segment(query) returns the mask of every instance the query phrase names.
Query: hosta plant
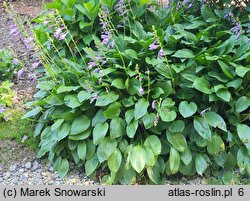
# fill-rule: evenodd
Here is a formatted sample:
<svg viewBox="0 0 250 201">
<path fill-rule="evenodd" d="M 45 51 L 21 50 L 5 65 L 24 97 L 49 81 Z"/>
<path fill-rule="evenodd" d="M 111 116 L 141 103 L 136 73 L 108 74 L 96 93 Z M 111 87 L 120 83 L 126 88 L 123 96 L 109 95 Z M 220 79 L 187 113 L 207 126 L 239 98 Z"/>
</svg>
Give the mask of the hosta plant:
<svg viewBox="0 0 250 201">
<path fill-rule="evenodd" d="M 38 92 L 34 96 L 35 100 L 28 104 L 33 108 L 23 117 L 37 120 L 34 136 L 40 138 L 38 157 L 47 156 L 61 176 L 65 176 L 69 168 L 69 161 L 74 161 L 88 176 L 95 176 L 99 169 L 103 171 L 102 182 L 110 184 L 114 183 L 129 184 L 133 183 L 142 176 L 152 183 L 160 184 L 164 182 L 164 176 L 179 173 L 186 175 L 202 174 L 209 175 L 217 175 L 221 171 L 240 169 L 241 174 L 250 174 L 250 141 L 249 112 L 250 100 L 249 81 L 250 58 L 249 27 L 250 23 L 247 11 L 240 13 L 232 9 L 220 9 L 200 1 L 181 2 L 174 1 L 169 5 L 159 5 L 156 1 L 134 0 L 117 1 L 105 0 L 100 1 L 56 0 L 47 6 L 54 11 L 46 13 L 36 20 L 39 24 L 34 30 L 38 43 L 41 47 L 41 53 L 47 74 L 37 83 Z"/>
</svg>

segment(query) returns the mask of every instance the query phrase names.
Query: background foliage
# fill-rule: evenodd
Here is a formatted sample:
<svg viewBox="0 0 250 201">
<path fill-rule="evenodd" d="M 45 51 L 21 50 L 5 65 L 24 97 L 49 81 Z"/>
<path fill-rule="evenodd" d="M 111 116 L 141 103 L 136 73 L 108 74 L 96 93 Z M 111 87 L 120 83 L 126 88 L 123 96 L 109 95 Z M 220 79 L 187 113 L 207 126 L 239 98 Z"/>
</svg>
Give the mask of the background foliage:
<svg viewBox="0 0 250 201">
<path fill-rule="evenodd" d="M 100 1 L 66 0 L 55 0 L 46 6 L 50 10 L 35 20 L 39 23 L 34 30 L 43 64 L 46 69 L 45 75 L 37 84 L 38 91 L 35 95 L 35 101 L 29 104 L 33 109 L 25 114 L 24 118 L 33 118 L 37 120 L 34 136 L 40 139 L 39 150 L 36 156 L 41 157 L 47 154 L 49 159 L 62 177 L 66 175 L 69 168 L 69 161 L 73 160 L 79 167 L 83 167 L 87 175 L 94 177 L 98 169 L 105 170 L 106 174 L 102 178 L 103 182 L 110 184 L 115 183 L 130 184 L 143 175 L 151 182 L 159 184 L 164 182 L 164 176 L 179 173 L 186 175 L 202 174 L 209 175 L 218 175 L 222 171 L 239 169 L 240 173 L 249 175 L 250 169 L 249 151 L 250 145 L 249 109 L 250 103 L 249 78 L 250 74 L 249 9 L 241 11 L 234 7 L 226 7 L 201 1 L 173 1 L 170 5 L 160 6 L 157 2 L 142 0 L 120 1 L 104 0 Z"/>
</svg>

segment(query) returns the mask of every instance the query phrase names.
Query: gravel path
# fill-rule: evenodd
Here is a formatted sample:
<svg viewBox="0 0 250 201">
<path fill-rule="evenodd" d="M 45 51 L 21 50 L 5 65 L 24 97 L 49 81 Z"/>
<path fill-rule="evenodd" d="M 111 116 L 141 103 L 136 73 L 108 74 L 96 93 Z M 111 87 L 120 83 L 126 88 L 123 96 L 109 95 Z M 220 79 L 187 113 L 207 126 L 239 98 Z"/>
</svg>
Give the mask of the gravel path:
<svg viewBox="0 0 250 201">
<path fill-rule="evenodd" d="M 75 166 L 71 165 L 71 169 L 65 178 L 61 179 L 56 172 L 53 172 L 53 167 L 49 164 L 43 161 L 38 160 L 34 159 L 34 160 L 23 163 L 16 162 L 7 169 L 4 169 L 0 164 L 0 183 L 3 185 L 61 185 L 59 184 L 68 185 L 93 185 L 97 183 L 90 180 L 88 177 L 78 170 L 75 170 Z"/>
</svg>

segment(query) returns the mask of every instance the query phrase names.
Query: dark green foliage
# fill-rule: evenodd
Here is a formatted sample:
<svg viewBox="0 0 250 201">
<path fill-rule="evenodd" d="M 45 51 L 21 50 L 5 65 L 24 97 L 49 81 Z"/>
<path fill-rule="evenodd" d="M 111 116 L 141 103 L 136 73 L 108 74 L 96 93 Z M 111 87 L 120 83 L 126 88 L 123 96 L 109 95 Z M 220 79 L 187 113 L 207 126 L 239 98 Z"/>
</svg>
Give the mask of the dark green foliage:
<svg viewBox="0 0 250 201">
<path fill-rule="evenodd" d="M 130 184 L 143 174 L 154 183 L 162 183 L 165 174 L 173 174 L 180 172 L 185 175 L 202 174 L 208 175 L 217 174 L 221 169 L 230 170 L 239 168 L 241 174 L 250 174 L 249 145 L 249 106 L 250 48 L 248 28 L 249 22 L 247 15 L 238 13 L 238 21 L 241 25 L 241 34 L 237 36 L 230 30 L 234 25 L 224 17 L 227 11 L 216 9 L 198 1 L 187 11 L 187 5 L 180 5 L 173 2 L 169 8 L 161 7 L 155 2 L 147 5 L 148 1 L 131 0 L 126 15 L 128 19 L 125 23 L 114 8 L 118 1 L 98 1 L 56 0 L 47 6 L 57 11 L 62 17 L 70 33 L 62 42 L 53 37 L 53 31 L 42 23 L 46 17 L 52 22 L 61 18 L 57 15 L 45 14 L 36 21 L 41 23 L 35 29 L 39 41 L 44 47 L 44 54 L 48 51 L 53 59 L 50 64 L 50 68 L 46 68 L 46 77 L 40 80 L 33 105 L 36 109 L 27 116 L 37 120 L 36 135 L 40 137 L 38 157 L 48 154 L 49 159 L 55 164 L 54 169 L 59 171 L 63 177 L 68 169 L 68 160 L 72 160 L 78 165 L 84 167 L 87 175 L 94 176 L 98 168 L 107 169 L 109 174 L 103 177 L 103 182 L 110 184 L 115 183 Z M 108 48 L 101 40 L 102 30 L 100 21 L 109 7 L 108 22 L 111 28 L 109 43 L 115 44 Z M 97 64 L 90 68 L 91 61 Z"/>
</svg>

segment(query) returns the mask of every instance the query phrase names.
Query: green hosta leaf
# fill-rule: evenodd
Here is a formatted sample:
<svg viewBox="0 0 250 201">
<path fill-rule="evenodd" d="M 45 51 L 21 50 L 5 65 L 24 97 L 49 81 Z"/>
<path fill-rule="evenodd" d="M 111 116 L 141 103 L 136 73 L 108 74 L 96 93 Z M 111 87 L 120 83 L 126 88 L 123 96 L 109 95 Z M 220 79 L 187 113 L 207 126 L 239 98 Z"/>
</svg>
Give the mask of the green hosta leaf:
<svg viewBox="0 0 250 201">
<path fill-rule="evenodd" d="M 214 155 L 214 157 L 213 157 L 216 163 L 220 166 L 224 168 L 225 163 L 228 157 L 227 153 L 224 151 L 220 152 L 218 155 Z M 226 167 L 228 168 L 227 165 Z"/>
<path fill-rule="evenodd" d="M 85 166 L 85 172 L 87 176 L 91 175 L 96 169 L 98 167 L 99 161 L 97 155 L 98 154 L 94 154 L 92 158 L 90 160 L 86 161 Z"/>
<path fill-rule="evenodd" d="M 186 147 L 185 151 L 181 154 L 181 160 L 186 166 L 189 165 L 192 160 L 192 153 L 190 149 L 188 148 L 190 147 Z"/>
<path fill-rule="evenodd" d="M 134 109 L 129 109 L 131 110 L 126 111 L 125 116 L 126 123 L 129 124 L 132 120 L 134 117 Z"/>
<path fill-rule="evenodd" d="M 111 171 L 112 172 L 116 173 L 119 169 L 122 161 L 122 155 L 119 149 L 116 149 L 111 155 L 108 160 L 108 166 Z"/>
<path fill-rule="evenodd" d="M 238 150 L 237 155 L 237 165 L 239 166 L 240 170 L 240 172 L 242 172 L 247 168 L 249 168 L 250 158 L 249 160 L 248 150 L 247 152 L 246 148 L 242 147 Z"/>
<path fill-rule="evenodd" d="M 51 94 L 53 95 L 48 96 L 44 101 L 49 104 L 55 106 L 62 105 L 64 104 L 63 100 L 63 96 L 61 94 L 59 95 L 55 95 Z"/>
<path fill-rule="evenodd" d="M 195 56 L 193 52 L 191 50 L 187 49 L 181 49 L 183 50 L 179 50 L 174 53 L 174 55 L 172 55 L 173 57 L 180 58 L 185 58 L 183 59 L 190 58 L 188 59 L 193 58 L 195 57 Z"/>
<path fill-rule="evenodd" d="M 138 127 L 138 121 L 135 121 L 131 122 L 127 125 L 126 130 L 127 136 L 130 138 L 134 138 L 136 132 Z"/>
<path fill-rule="evenodd" d="M 180 165 L 180 157 L 179 153 L 175 148 L 171 147 L 170 152 L 169 160 L 170 170 L 172 174 L 174 174 L 178 172 Z"/>
<path fill-rule="evenodd" d="M 164 111 L 160 110 L 159 112 L 160 118 L 163 120 L 161 121 L 168 122 L 174 121 L 177 116 L 177 113 L 174 111 Z"/>
<path fill-rule="evenodd" d="M 175 102 L 170 98 L 166 98 L 162 101 L 161 105 L 161 109 L 163 110 L 167 110 L 172 108 L 175 104 Z"/>
<path fill-rule="evenodd" d="M 36 108 L 26 113 L 22 118 L 23 119 L 29 118 L 35 116 L 39 113 L 40 113 L 41 108 L 37 108 L 39 107 Z"/>
<path fill-rule="evenodd" d="M 51 127 L 52 132 L 53 131 L 59 128 L 64 121 L 64 119 L 58 119 Z"/>
<path fill-rule="evenodd" d="M 144 143 L 145 146 L 147 146 L 152 149 L 152 150 L 154 154 L 155 155 L 159 155 L 161 152 L 161 142 L 159 138 L 155 135 L 151 135 L 147 137 Z"/>
<path fill-rule="evenodd" d="M 69 138 L 71 140 L 77 140 L 78 141 L 86 139 L 91 135 L 92 128 L 90 128 L 88 129 L 82 133 L 74 135 L 70 135 Z"/>
<path fill-rule="evenodd" d="M 213 12 L 209 6 L 204 4 L 201 9 L 201 13 L 203 18 L 206 22 L 212 22 L 216 21 L 216 17 Z"/>
<path fill-rule="evenodd" d="M 212 92 L 211 88 L 210 90 L 210 85 L 208 81 L 203 77 L 199 77 L 197 78 L 196 78 L 193 84 L 193 87 L 203 93 L 207 94 L 211 94 Z"/>
<path fill-rule="evenodd" d="M 159 184 L 161 181 L 161 175 L 158 169 L 159 168 L 152 167 L 154 168 L 149 168 L 151 167 L 147 168 L 147 173 L 151 181 L 152 181 L 156 184 Z"/>
<path fill-rule="evenodd" d="M 105 93 L 99 96 L 97 100 L 95 105 L 98 106 L 106 106 L 113 102 L 114 102 L 119 98 L 119 94 L 118 96 L 115 92 L 109 92 L 111 93 L 106 94 L 108 93 Z"/>
<path fill-rule="evenodd" d="M 100 123 L 102 123 L 106 122 L 107 118 L 103 115 L 103 111 L 101 108 L 96 114 L 92 120 L 92 126 L 93 128 L 96 124 Z"/>
<path fill-rule="evenodd" d="M 144 148 L 144 157 L 145 165 L 146 167 L 150 167 L 154 166 L 154 165 L 156 161 L 155 162 L 155 157 L 153 152 L 152 149 L 146 146 Z"/>
<path fill-rule="evenodd" d="M 152 97 L 153 99 L 157 99 L 158 98 L 163 94 L 164 94 L 164 90 L 160 87 L 156 87 L 153 92 Z"/>
<path fill-rule="evenodd" d="M 241 112 L 249 108 L 250 104 L 250 97 L 243 96 L 239 98 L 236 102 L 236 112 L 240 113 Z"/>
<path fill-rule="evenodd" d="M 243 78 L 248 71 L 250 71 L 250 68 L 242 67 L 244 66 L 240 66 L 236 68 L 236 74 L 241 77 Z"/>
<path fill-rule="evenodd" d="M 148 114 L 148 112 L 142 119 L 144 125 L 146 129 L 148 129 L 154 126 L 155 116 L 155 114 L 153 113 Z"/>
<path fill-rule="evenodd" d="M 92 143 L 94 142 L 93 141 L 89 139 L 88 138 L 86 142 L 87 146 L 87 150 L 86 159 L 87 160 L 91 159 L 94 154 L 96 149 L 96 145 Z"/>
<path fill-rule="evenodd" d="M 119 89 L 125 89 L 126 87 L 125 88 L 125 83 L 123 79 L 119 78 L 118 78 L 114 80 L 113 80 L 111 85 Z"/>
<path fill-rule="evenodd" d="M 58 173 L 61 178 L 65 177 L 69 169 L 69 164 L 67 159 L 62 159 L 61 163 L 58 169 Z"/>
<path fill-rule="evenodd" d="M 106 123 L 100 123 L 96 124 L 96 125 L 93 130 L 93 143 L 96 145 L 100 143 L 103 139 L 107 133 L 109 125 L 107 124 L 109 123 L 104 122 Z"/>
<path fill-rule="evenodd" d="M 71 135 L 79 134 L 79 133 L 83 132 L 89 128 L 90 124 L 90 120 L 87 116 L 83 115 L 82 116 L 75 119 L 72 124 L 71 131 Z"/>
<path fill-rule="evenodd" d="M 250 142 L 250 127 L 248 125 L 244 124 L 238 124 L 237 127 L 237 132 L 239 137 L 244 144 L 246 144 Z"/>
<path fill-rule="evenodd" d="M 216 135 L 213 135 L 211 139 L 208 143 L 207 148 L 208 153 L 212 155 L 217 155 L 221 152 L 225 150 L 225 145 L 221 137 L 220 136 L 215 134 Z"/>
<path fill-rule="evenodd" d="M 77 147 L 77 153 L 79 158 L 84 161 L 86 157 L 87 146 L 85 141 L 81 142 L 80 142 Z"/>
<path fill-rule="evenodd" d="M 206 169 L 207 169 L 208 165 L 206 160 L 202 154 L 197 154 L 195 158 L 195 167 L 198 174 L 202 175 Z"/>
<path fill-rule="evenodd" d="M 65 104 L 69 107 L 73 109 L 75 109 L 77 107 L 81 106 L 81 104 L 78 100 L 77 95 L 66 95 L 64 98 Z"/>
<path fill-rule="evenodd" d="M 138 55 L 137 52 L 131 49 L 126 49 L 124 53 L 122 53 L 122 55 L 130 59 L 138 59 Z"/>
<path fill-rule="evenodd" d="M 225 86 L 224 86 L 220 84 L 221 85 L 216 85 L 214 88 L 216 95 L 220 98 L 227 102 L 229 102 L 231 98 L 231 95 Z"/>
<path fill-rule="evenodd" d="M 222 117 L 216 113 L 214 112 L 206 112 L 205 115 L 206 120 L 210 126 L 215 127 L 213 128 L 217 128 L 217 127 L 222 130 L 226 132 L 227 132 L 227 129 L 226 124 Z"/>
<path fill-rule="evenodd" d="M 89 100 L 92 96 L 92 95 L 86 91 L 82 91 L 78 93 L 77 97 L 79 101 L 80 102 L 84 102 L 82 101 Z"/>
<path fill-rule="evenodd" d="M 195 130 L 197 131 L 199 135 L 205 139 L 206 139 L 210 140 L 211 138 L 211 131 L 207 122 L 204 118 L 196 117 L 193 122 Z"/>
<path fill-rule="evenodd" d="M 111 104 L 110 104 L 108 108 L 103 112 L 103 115 L 108 119 L 112 119 L 119 116 L 120 112 L 120 110 L 121 104 L 119 102 L 115 102 Z"/>
<path fill-rule="evenodd" d="M 108 160 L 108 159 L 112 153 L 116 150 L 117 145 L 117 141 L 113 139 L 113 140 L 107 137 L 105 137 L 99 145 L 97 149 L 97 155 L 100 163 L 104 162 L 104 161 Z"/>
<path fill-rule="evenodd" d="M 171 133 L 180 133 L 184 130 L 185 126 L 185 125 L 184 121 L 180 120 L 175 120 L 177 121 L 172 122 L 169 127 L 170 128 L 168 128 Z"/>
<path fill-rule="evenodd" d="M 125 120 L 119 117 L 115 117 L 117 118 L 112 119 L 110 123 L 110 138 L 113 139 L 120 137 L 124 135 L 125 135 L 125 127 L 126 125 Z"/>
<path fill-rule="evenodd" d="M 147 113 L 147 108 L 148 110 L 149 103 L 146 99 L 142 98 L 135 104 L 135 107 L 134 114 L 135 120 L 137 120 L 142 117 Z"/>
<path fill-rule="evenodd" d="M 224 74 L 228 77 L 232 79 L 234 78 L 234 77 L 231 71 L 232 71 L 229 66 L 222 61 L 220 60 L 218 60 L 219 65 L 221 68 Z"/>
<path fill-rule="evenodd" d="M 62 138 L 63 139 L 70 134 L 71 126 L 69 123 L 64 123 L 59 127 L 58 131 L 57 136 L 58 134 L 58 140 L 59 142 Z"/>
<path fill-rule="evenodd" d="M 73 91 L 77 90 L 79 87 L 80 86 L 60 86 L 57 90 L 58 95 L 60 93 L 61 93 Z"/>
<path fill-rule="evenodd" d="M 196 113 L 197 109 L 197 105 L 196 104 L 192 102 L 188 103 L 187 101 L 182 101 L 179 105 L 179 111 L 181 115 L 185 118 L 189 117 Z"/>
<path fill-rule="evenodd" d="M 137 172 L 139 173 L 144 169 L 145 165 L 145 151 L 143 147 L 139 145 L 138 145 L 134 147 L 133 147 L 130 153 L 130 161 L 132 166 L 136 171 Z"/>
<path fill-rule="evenodd" d="M 173 146 L 176 149 L 181 152 L 184 152 L 187 146 L 187 143 L 185 137 L 180 133 L 174 133 L 174 134 L 170 132 L 166 132 L 166 136 L 168 140 Z"/>
</svg>

